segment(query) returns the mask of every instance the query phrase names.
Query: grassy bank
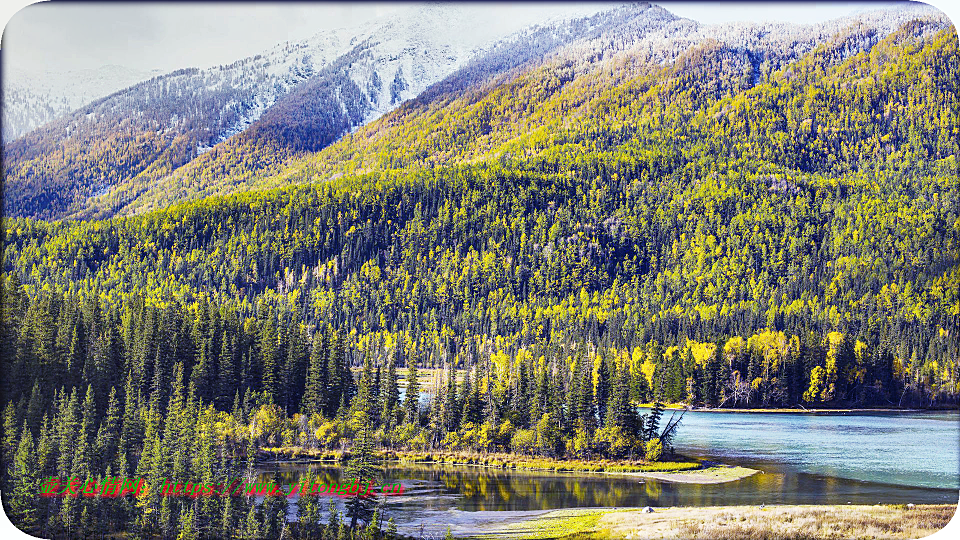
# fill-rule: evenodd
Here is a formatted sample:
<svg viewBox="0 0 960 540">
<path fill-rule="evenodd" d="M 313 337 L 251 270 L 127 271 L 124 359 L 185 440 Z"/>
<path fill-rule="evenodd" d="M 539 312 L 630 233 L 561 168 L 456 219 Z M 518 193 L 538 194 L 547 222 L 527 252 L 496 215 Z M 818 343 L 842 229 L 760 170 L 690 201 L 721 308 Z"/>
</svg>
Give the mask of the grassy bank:
<svg viewBox="0 0 960 540">
<path fill-rule="evenodd" d="M 547 458 L 534 458 L 511 454 L 487 454 L 456 452 L 451 453 L 384 452 L 385 458 L 404 462 L 456 464 L 461 465 L 476 465 L 504 469 L 524 469 L 563 472 L 596 472 L 623 473 L 688 471 L 703 468 L 699 461 L 692 460 L 652 462 L 617 460 L 562 460 Z"/>
<path fill-rule="evenodd" d="M 703 507 L 681 507 L 657 509 L 652 513 L 645 513 L 638 509 L 573 509 L 553 511 L 538 517 L 500 526 L 474 538 L 591 540 L 612 539 L 762 540 L 787 539 L 808 540 L 849 538 L 868 539 L 912 539 L 927 536 L 945 527 L 956 511 L 956 505 L 921 505 L 911 508 L 901 505 L 852 506 L 848 505 L 797 506 L 785 505 L 761 508 L 753 506 Z"/>
<path fill-rule="evenodd" d="M 621 473 L 701 473 L 729 479 L 731 473 L 743 475 L 744 471 L 755 471 L 738 467 L 728 467 L 681 457 L 676 461 L 653 462 L 620 460 L 564 460 L 548 458 L 536 458 L 512 454 L 497 453 L 441 452 L 388 451 L 379 452 L 383 460 L 410 463 L 428 463 L 481 466 L 502 469 L 520 469 L 562 472 Z M 328 450 L 315 450 L 298 447 L 273 447 L 260 449 L 258 459 L 262 461 L 283 460 L 302 460 L 332 462 L 342 462 L 350 453 Z"/>
<path fill-rule="evenodd" d="M 616 474 L 679 483 L 713 484 L 738 480 L 752 475 L 760 471 L 738 466 L 734 467 L 707 461 L 700 461 L 683 458 L 679 461 L 650 462 L 617 460 L 563 460 L 544 458 L 532 458 L 510 454 L 487 454 L 456 452 L 450 453 L 436 452 L 432 453 L 384 451 L 379 454 L 383 460 L 406 463 L 462 465 L 484 467 L 506 470 L 519 470 Z M 319 462 L 338 463 L 349 457 L 349 452 L 309 450 L 298 447 L 261 448 L 259 460 L 263 462 L 277 460 L 302 460 Z"/>
</svg>

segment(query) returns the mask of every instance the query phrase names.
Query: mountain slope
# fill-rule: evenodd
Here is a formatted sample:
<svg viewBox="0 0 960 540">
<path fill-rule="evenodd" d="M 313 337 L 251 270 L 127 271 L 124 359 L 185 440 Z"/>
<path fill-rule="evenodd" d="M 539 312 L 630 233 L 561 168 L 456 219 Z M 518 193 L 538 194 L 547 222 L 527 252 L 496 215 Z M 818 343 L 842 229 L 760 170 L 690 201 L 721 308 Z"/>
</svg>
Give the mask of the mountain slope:
<svg viewBox="0 0 960 540">
<path fill-rule="evenodd" d="M 105 214 L 141 212 L 163 207 L 174 202 L 221 193 L 264 187 L 263 179 L 283 169 L 288 158 L 317 150 L 333 142 L 338 137 L 323 136 L 318 144 L 296 144 L 308 140 L 302 134 L 322 134 L 317 126 L 354 127 L 364 122 L 351 122 L 351 116 L 365 108 L 336 110 L 319 104 L 330 101 L 334 92 L 351 91 L 364 104 L 367 99 L 359 89 L 336 82 L 344 71 L 336 65 L 327 75 L 314 78 L 292 92 L 246 132 L 220 146 L 208 155 L 202 156 L 169 175 L 142 176 L 101 196 L 88 201 L 88 210 L 111 209 Z M 581 17 L 557 17 L 556 21 L 532 26 L 487 47 L 450 76 L 427 88 L 422 85 L 406 88 L 421 101 L 440 99 L 499 81 L 524 66 L 538 65 L 545 57 L 574 42 L 598 36 L 611 30 L 645 32 L 677 19 L 671 13 L 648 4 L 635 4 Z M 372 57 L 362 48 L 339 60 L 355 66 Z M 401 101 L 390 98 L 391 107 Z M 404 73 L 402 66 L 397 73 Z"/>
<path fill-rule="evenodd" d="M 2 139 L 6 144 L 41 126 L 62 117 L 86 104 L 159 74 L 126 68 L 122 66 L 110 65 L 101 68 L 70 72 L 29 72 L 16 68 L 5 71 L 3 77 L 2 116 L 3 120 Z"/>
<path fill-rule="evenodd" d="M 878 11 L 816 25 L 756 24 L 704 25 L 677 17 L 656 6 L 640 4 L 619 7 L 588 16 L 531 28 L 502 41 L 385 118 L 362 127 L 348 138 L 315 155 L 295 156 L 287 162 L 275 157 L 290 155 L 273 151 L 247 152 L 258 157 L 256 165 L 271 159 L 271 168 L 241 167 L 226 171 L 223 164 L 240 162 L 240 157 L 198 159 L 170 175 L 150 180 L 135 197 L 119 197 L 114 193 L 90 201 L 91 208 L 112 208 L 123 214 L 138 213 L 213 194 L 286 185 L 360 171 L 442 165 L 455 156 L 455 160 L 480 158 L 516 136 L 530 137 L 530 133 L 557 133 L 566 114 L 584 106 L 584 99 L 598 88 L 613 87 L 680 61 L 675 69 L 685 73 L 687 84 L 700 85 L 714 96 L 755 85 L 781 66 L 825 44 L 832 64 L 871 47 L 904 23 L 918 17 L 931 25 L 929 32 L 945 26 L 946 20 L 937 11 L 922 7 L 894 12 Z M 512 80 L 530 72 L 541 79 L 531 95 L 517 95 Z M 542 108 L 539 103 L 555 95 L 566 95 L 558 109 Z M 600 79 L 580 78 L 585 73 L 603 73 Z"/>
<path fill-rule="evenodd" d="M 468 72 L 468 85 L 410 103 L 325 149 L 291 163 L 283 188 L 213 196 L 108 220 L 5 219 L 0 330 L 5 456 L 18 449 L 9 471 L 15 522 L 68 538 L 87 517 L 107 517 L 105 533 L 168 537 L 178 522 L 194 536 L 229 537 L 239 528 L 298 538 L 319 535 L 316 500 L 300 498 L 303 519 L 286 527 L 282 506 L 251 507 L 246 520 L 228 507 L 162 505 L 159 495 L 114 510 L 94 499 L 37 498 L 36 477 L 136 475 L 148 478 L 236 478 L 266 448 L 297 455 L 341 452 L 353 440 L 354 458 L 376 444 L 388 452 L 472 452 L 592 460 L 590 466 L 657 461 L 670 441 L 659 416 L 664 402 L 712 407 L 899 408 L 955 409 L 960 401 L 960 145 L 960 46 L 955 29 L 938 19 L 907 20 L 889 33 L 863 27 L 843 28 L 817 43 L 788 41 L 758 51 L 716 37 L 673 49 L 646 46 L 624 34 L 622 52 L 606 56 L 612 38 L 603 34 L 516 69 Z M 943 467 L 929 485 L 943 487 L 957 478 Z M 406 399 L 400 404 L 397 369 L 406 366 Z M 284 131 L 265 128 L 265 134 L 282 149 Z M 888 455 L 907 448 L 892 430 Z M 654 411 L 639 418 L 636 405 L 653 402 Z M 418 387 L 418 368 L 434 368 Z"/>
<path fill-rule="evenodd" d="M 536 137 L 563 138 L 563 133 L 573 131 L 583 115 L 608 106 L 597 102 L 613 89 L 639 94 L 648 89 L 650 76 L 671 75 L 677 88 L 694 90 L 696 96 L 716 98 L 750 88 L 765 81 L 785 65 L 813 52 L 824 66 L 836 65 L 855 55 L 868 50 L 908 23 L 913 32 L 928 36 L 949 26 L 949 21 L 935 10 L 921 8 L 894 12 L 880 11 L 815 25 L 759 24 L 703 25 L 680 18 L 646 33 L 615 30 L 575 43 L 529 74 L 537 83 L 503 84 L 461 92 L 452 92 L 438 99 L 418 98 L 382 120 L 360 129 L 353 137 L 296 164 L 276 185 L 288 181 L 321 180 L 332 175 L 383 169 L 407 169 L 506 153 L 515 155 L 510 146 Z M 609 118 L 620 138 L 643 135 L 643 128 L 628 115 L 621 118 Z M 580 134 L 595 146 L 594 134 Z"/>
<path fill-rule="evenodd" d="M 89 198 L 110 192 L 116 204 L 124 204 L 146 187 L 199 156 L 202 162 L 215 161 L 222 175 L 239 169 L 256 171 L 270 166 L 297 152 L 317 150 L 418 93 L 458 67 L 494 36 L 470 30 L 471 19 L 463 15 L 459 6 L 429 4 L 394 19 L 374 21 L 362 27 L 325 32 L 305 41 L 276 47 L 267 53 L 208 70 L 186 69 L 155 78 L 108 97 L 5 146 L 6 209 L 9 214 L 51 218 L 109 215 L 113 209 L 88 203 Z M 206 152 L 229 139 L 230 143 L 207 157 Z M 249 134 L 234 141 L 230 138 L 249 129 Z"/>
<path fill-rule="evenodd" d="M 452 46 L 468 20 L 449 6 L 429 6 L 416 12 L 418 16 L 369 25 L 355 34 L 332 32 L 231 65 L 207 71 L 186 70 L 152 80 L 100 102 L 6 147 L 7 211 L 14 216 L 91 218 L 138 213 L 205 196 L 321 179 L 355 171 L 408 168 L 446 163 L 451 155 L 479 158 L 516 137 L 549 131 L 542 126 L 556 123 L 564 111 L 582 109 L 594 86 L 615 86 L 673 65 L 690 85 L 706 81 L 701 91 L 717 96 L 756 85 L 781 66 L 818 47 L 827 46 L 832 64 L 866 49 L 913 17 L 941 29 L 947 22 L 937 11 L 922 7 L 860 15 L 817 25 L 754 24 L 704 25 L 676 17 L 655 5 L 637 4 L 532 27 L 480 49 Z M 512 94 L 511 80 L 531 71 L 543 79 L 533 95 Z M 558 111 L 537 104 L 559 93 L 565 95 Z M 417 97 L 388 118 L 372 123 L 379 115 L 411 97 Z M 340 145 L 315 153 L 365 124 Z M 585 73 L 602 73 L 601 79 L 582 78 Z"/>
</svg>

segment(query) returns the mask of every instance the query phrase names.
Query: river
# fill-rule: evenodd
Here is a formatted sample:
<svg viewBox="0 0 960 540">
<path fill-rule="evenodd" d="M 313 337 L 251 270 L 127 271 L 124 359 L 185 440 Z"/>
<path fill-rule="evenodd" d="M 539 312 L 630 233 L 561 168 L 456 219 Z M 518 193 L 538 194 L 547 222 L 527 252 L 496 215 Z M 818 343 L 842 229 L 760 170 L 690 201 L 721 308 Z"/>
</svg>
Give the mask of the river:
<svg viewBox="0 0 960 540">
<path fill-rule="evenodd" d="M 706 485 L 671 483 L 620 475 L 495 470 L 481 467 L 390 463 L 383 469 L 384 480 L 402 482 L 406 490 L 402 496 L 386 498 L 385 514 L 394 517 L 402 532 L 418 533 L 422 525 L 428 536 L 441 534 L 449 525 L 457 535 L 480 531 L 488 524 L 533 515 L 551 509 L 582 507 L 642 507 L 787 504 L 957 503 L 960 486 L 960 416 L 956 411 L 941 413 L 768 413 L 686 412 L 674 446 L 681 453 L 759 469 L 761 473 L 733 482 Z M 262 478 L 292 483 L 307 468 L 317 472 L 326 483 L 341 480 L 339 468 L 327 465 L 283 463 L 261 470 Z M 291 519 L 296 515 L 295 503 L 291 505 Z M 326 499 L 341 505 L 342 499 Z"/>
</svg>

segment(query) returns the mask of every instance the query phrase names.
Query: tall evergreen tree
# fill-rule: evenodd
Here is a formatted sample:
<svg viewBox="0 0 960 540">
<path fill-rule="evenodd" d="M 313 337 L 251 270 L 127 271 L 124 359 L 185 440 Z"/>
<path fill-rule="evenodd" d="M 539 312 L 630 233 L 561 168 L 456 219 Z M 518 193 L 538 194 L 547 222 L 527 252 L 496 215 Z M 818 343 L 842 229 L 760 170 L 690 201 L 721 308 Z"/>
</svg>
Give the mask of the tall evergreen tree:
<svg viewBox="0 0 960 540">
<path fill-rule="evenodd" d="M 19 528 L 27 532 L 36 532 L 38 525 L 37 506 L 39 479 L 35 458 L 35 448 L 32 434 L 25 423 L 21 430 L 20 438 L 17 449 L 12 461 L 12 487 L 9 498 L 5 497 L 10 513 L 10 519 Z"/>
<path fill-rule="evenodd" d="M 442 425 L 446 431 L 455 431 L 459 425 L 461 408 L 458 405 L 457 395 L 456 370 L 451 363 L 447 368 L 447 379 L 443 395 L 443 404 L 441 410 Z"/>
<path fill-rule="evenodd" d="M 232 401 L 237 389 L 236 345 L 236 341 L 232 334 L 233 330 L 229 327 L 226 327 L 222 336 L 219 355 L 217 372 L 216 396 L 215 403 L 219 410 L 226 410 L 232 405 Z"/>
<path fill-rule="evenodd" d="M 351 449 L 350 457 L 344 470 L 346 478 L 350 481 L 355 481 L 360 487 L 378 483 L 380 471 L 375 454 L 374 444 L 369 421 L 361 411 L 361 418 L 358 423 L 360 427 Z M 374 498 L 362 496 L 362 491 L 349 499 L 346 504 L 346 515 L 351 518 L 350 529 L 355 530 L 359 520 L 369 523 L 372 516 L 375 503 Z"/>
<path fill-rule="evenodd" d="M 419 403 L 420 393 L 420 388 L 418 371 L 415 363 L 408 360 L 408 367 L 404 400 L 405 421 L 415 425 L 419 424 L 419 413 L 420 407 Z"/>
<path fill-rule="evenodd" d="M 396 424 L 397 420 L 397 410 L 399 402 L 399 390 L 395 362 L 392 357 L 388 362 L 382 392 L 383 399 L 382 418 L 385 425 L 392 426 Z"/>
<path fill-rule="evenodd" d="M 597 374 L 596 397 L 596 409 L 600 417 L 601 424 L 603 424 L 605 418 L 605 414 L 607 410 L 611 392 L 611 373 L 609 368 L 607 359 L 601 355 L 598 359 Z"/>
<path fill-rule="evenodd" d="M 262 368 L 261 388 L 270 403 L 277 403 L 280 391 L 280 368 L 277 331 L 275 317 L 271 311 L 262 323 L 258 344 Z"/>
<path fill-rule="evenodd" d="M 328 411 L 325 399 L 328 383 L 328 370 L 329 342 L 330 336 L 329 327 L 325 327 L 323 331 L 319 331 L 314 334 L 301 409 L 306 414 L 323 413 Z"/>
<path fill-rule="evenodd" d="M 721 367 L 723 360 L 723 343 L 718 341 L 711 356 L 708 359 L 705 368 L 703 383 L 702 394 L 704 401 L 707 406 L 714 407 L 718 405 L 719 386 L 721 381 L 719 380 Z"/>
<path fill-rule="evenodd" d="M 117 399 L 115 387 L 111 387 L 108 399 L 106 412 L 101 420 L 94 444 L 95 470 L 102 471 L 111 465 L 115 471 L 117 466 L 116 461 L 120 436 L 120 425 L 122 420 L 119 400 Z"/>
</svg>

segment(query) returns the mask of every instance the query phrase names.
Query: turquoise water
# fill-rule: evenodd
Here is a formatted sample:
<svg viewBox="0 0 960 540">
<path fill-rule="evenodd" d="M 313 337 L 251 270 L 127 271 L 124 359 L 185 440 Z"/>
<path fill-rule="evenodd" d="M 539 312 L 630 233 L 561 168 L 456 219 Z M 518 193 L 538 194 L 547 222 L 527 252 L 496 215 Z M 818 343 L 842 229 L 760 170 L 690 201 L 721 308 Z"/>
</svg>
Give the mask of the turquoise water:
<svg viewBox="0 0 960 540">
<path fill-rule="evenodd" d="M 681 453 L 750 466 L 769 472 L 789 474 L 804 473 L 828 477 L 902 486 L 911 486 L 960 490 L 960 414 L 956 411 L 942 412 L 812 413 L 730 413 L 692 411 L 685 414 L 674 444 Z"/>
</svg>

